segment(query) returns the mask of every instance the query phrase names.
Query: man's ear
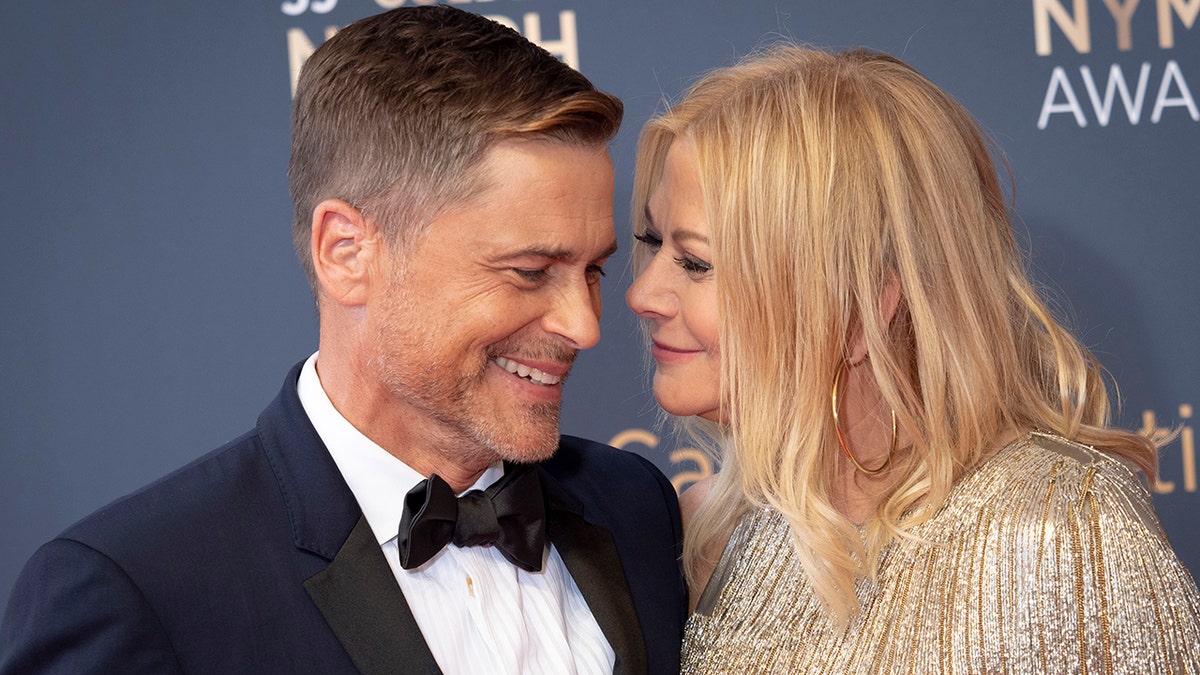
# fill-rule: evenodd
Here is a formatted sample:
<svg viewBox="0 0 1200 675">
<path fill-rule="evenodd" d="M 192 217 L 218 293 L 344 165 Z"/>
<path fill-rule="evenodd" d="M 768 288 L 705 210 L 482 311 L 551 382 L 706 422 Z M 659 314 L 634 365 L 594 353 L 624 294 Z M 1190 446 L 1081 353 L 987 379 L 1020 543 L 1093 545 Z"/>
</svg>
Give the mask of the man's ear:
<svg viewBox="0 0 1200 675">
<path fill-rule="evenodd" d="M 363 215 L 361 211 L 343 200 L 329 199 L 318 204 L 313 210 L 310 245 L 314 269 L 320 291 L 332 301 L 349 306 L 365 304 L 370 277 L 371 264 L 378 252 L 379 237 L 375 227 Z"/>
<path fill-rule="evenodd" d="M 895 272 L 890 272 L 883 286 L 878 305 L 879 317 L 882 324 L 889 325 L 894 318 L 898 308 L 901 296 L 901 289 L 899 279 Z M 853 365 L 860 363 L 868 354 L 865 333 L 860 327 L 856 332 L 850 354 L 849 362 Z"/>
</svg>

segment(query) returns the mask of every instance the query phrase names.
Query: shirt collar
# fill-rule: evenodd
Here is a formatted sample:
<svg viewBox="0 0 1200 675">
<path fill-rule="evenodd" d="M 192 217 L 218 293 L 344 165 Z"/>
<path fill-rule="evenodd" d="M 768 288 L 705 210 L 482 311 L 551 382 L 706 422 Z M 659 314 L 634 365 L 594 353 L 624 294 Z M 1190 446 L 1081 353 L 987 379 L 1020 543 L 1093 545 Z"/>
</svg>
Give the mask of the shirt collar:
<svg viewBox="0 0 1200 675">
<path fill-rule="evenodd" d="M 303 366 L 297 385 L 298 396 L 307 416 L 331 455 L 344 479 L 353 493 L 379 544 L 383 544 L 395 538 L 403 511 L 405 495 L 425 477 L 369 439 L 339 413 L 329 399 L 321 384 L 316 369 L 318 352 L 310 356 Z M 485 488 L 503 476 L 503 463 L 498 461 L 485 471 L 468 490 Z"/>
</svg>

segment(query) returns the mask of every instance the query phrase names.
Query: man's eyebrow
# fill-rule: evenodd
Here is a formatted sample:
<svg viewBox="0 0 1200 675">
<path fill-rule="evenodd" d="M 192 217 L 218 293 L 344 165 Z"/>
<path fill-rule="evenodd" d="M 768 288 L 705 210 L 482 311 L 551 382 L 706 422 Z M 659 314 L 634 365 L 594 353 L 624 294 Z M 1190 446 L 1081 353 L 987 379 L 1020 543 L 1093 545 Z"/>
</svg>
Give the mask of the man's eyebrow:
<svg viewBox="0 0 1200 675">
<path fill-rule="evenodd" d="M 499 260 L 507 260 L 531 257 L 536 258 L 542 258 L 555 261 L 565 261 L 576 257 L 576 253 L 572 249 L 561 247 L 542 245 L 534 245 L 497 256 Z M 614 239 L 606 249 L 594 259 L 598 260 L 608 258 L 618 250 L 618 244 Z"/>
<path fill-rule="evenodd" d="M 614 239 L 610 244 L 600 255 L 595 258 L 595 260 L 602 260 L 606 259 L 610 257 L 617 252 L 618 248 L 618 242 Z"/>
<path fill-rule="evenodd" d="M 497 259 L 502 260 L 536 257 L 537 258 L 544 258 L 556 261 L 566 260 L 572 257 L 572 251 L 568 248 L 543 245 L 533 245 L 524 248 L 501 254 Z"/>
</svg>

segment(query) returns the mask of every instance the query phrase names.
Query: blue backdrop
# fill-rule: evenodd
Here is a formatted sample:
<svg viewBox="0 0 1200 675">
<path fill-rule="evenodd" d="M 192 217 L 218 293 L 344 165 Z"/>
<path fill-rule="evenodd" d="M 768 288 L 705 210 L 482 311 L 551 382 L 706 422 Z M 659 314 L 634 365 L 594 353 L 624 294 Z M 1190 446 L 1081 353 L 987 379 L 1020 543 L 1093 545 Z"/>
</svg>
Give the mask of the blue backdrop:
<svg viewBox="0 0 1200 675">
<path fill-rule="evenodd" d="M 0 523 L 7 535 L 0 556 L 0 605 L 5 602 L 19 568 L 38 545 L 78 518 L 250 428 L 291 365 L 316 349 L 315 311 L 289 242 L 290 206 L 286 184 L 291 82 L 300 63 L 335 28 L 406 0 L 199 0 L 69 3 L 49 1 L 5 3 L 0 51 L 0 197 L 4 206 L 0 361 Z M 1155 500 L 1170 538 L 1194 575 L 1200 568 L 1194 405 L 1199 397 L 1200 185 L 1200 26 L 1200 0 L 1028 0 L 1024 2 L 839 0 L 673 1 L 491 0 L 458 4 L 510 23 L 626 101 L 626 123 L 615 143 L 617 236 L 627 242 L 634 145 L 640 124 L 704 70 L 725 64 L 780 36 L 830 47 L 869 46 L 904 58 L 961 100 L 998 140 L 1015 172 L 1018 226 L 1033 248 L 1036 269 L 1068 318 L 1121 384 L 1123 424 L 1152 433 L 1179 427 L 1181 434 L 1164 448 Z M 581 358 L 568 390 L 562 427 L 569 433 L 610 441 L 648 455 L 681 485 L 712 469 L 657 428 L 633 318 L 621 299 L 631 276 L 622 251 L 605 283 L 604 340 Z"/>
</svg>

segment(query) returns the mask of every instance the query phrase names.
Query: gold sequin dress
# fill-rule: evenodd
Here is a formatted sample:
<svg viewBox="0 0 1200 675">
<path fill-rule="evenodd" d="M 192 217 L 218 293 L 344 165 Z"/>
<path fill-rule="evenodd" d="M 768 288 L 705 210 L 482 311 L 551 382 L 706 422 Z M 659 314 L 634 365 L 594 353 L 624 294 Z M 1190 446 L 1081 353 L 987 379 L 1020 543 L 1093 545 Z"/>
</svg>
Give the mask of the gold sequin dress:
<svg viewBox="0 0 1200 675">
<path fill-rule="evenodd" d="M 905 540 L 894 543 L 884 552 L 877 581 L 860 581 L 857 591 L 863 610 L 845 632 L 831 628 L 794 554 L 787 522 L 771 510 L 752 511 L 740 520 L 686 630 L 682 670 L 694 673 L 1200 673 L 1200 598 L 1195 583 L 1169 546 L 1140 475 L 1112 457 L 1055 436 L 1031 434 L 1005 448 L 955 486 L 940 512 L 911 531 L 926 541 Z"/>
</svg>

